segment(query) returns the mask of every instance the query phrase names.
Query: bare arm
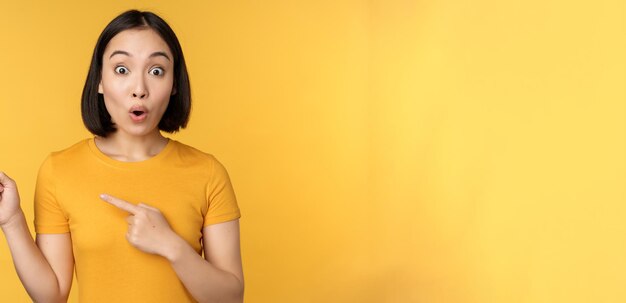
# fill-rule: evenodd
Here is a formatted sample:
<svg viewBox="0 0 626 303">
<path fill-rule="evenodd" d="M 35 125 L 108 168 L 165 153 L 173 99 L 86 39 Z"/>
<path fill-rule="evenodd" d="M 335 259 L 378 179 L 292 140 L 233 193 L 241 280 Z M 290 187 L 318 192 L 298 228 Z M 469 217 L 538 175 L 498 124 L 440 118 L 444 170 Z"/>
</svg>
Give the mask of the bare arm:
<svg viewBox="0 0 626 303">
<path fill-rule="evenodd" d="M 4 233 L 9 246 L 17 273 L 29 296 L 36 302 L 66 302 L 72 282 L 73 260 L 71 239 L 69 233 L 65 234 L 43 235 L 38 237 L 36 245 L 31 235 L 23 213 L 19 206 L 19 195 L 14 181 L 0 172 L 0 225 Z"/>
<path fill-rule="evenodd" d="M 208 226 L 203 229 L 203 245 L 206 260 L 197 254 L 190 245 L 181 239 L 178 245 L 173 245 L 170 253 L 167 257 L 178 276 L 189 292 L 200 302 L 243 302 L 244 281 L 240 251 L 239 219 L 227 222 Z"/>
</svg>

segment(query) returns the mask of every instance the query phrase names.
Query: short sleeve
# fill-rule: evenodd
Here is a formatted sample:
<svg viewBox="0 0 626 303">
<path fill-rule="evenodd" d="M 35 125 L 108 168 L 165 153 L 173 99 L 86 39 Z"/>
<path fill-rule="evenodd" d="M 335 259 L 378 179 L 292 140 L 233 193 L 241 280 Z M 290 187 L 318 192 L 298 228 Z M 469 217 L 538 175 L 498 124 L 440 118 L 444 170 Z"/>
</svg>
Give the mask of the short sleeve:
<svg viewBox="0 0 626 303">
<path fill-rule="evenodd" d="M 228 174 L 224 166 L 218 161 L 214 159 L 210 178 L 207 183 L 207 195 L 208 209 L 204 218 L 204 227 L 210 225 L 229 221 L 237 219 L 241 217 L 240 212 L 232 185 Z"/>
<path fill-rule="evenodd" d="M 56 198 L 54 179 L 55 176 L 53 170 L 52 156 L 48 156 L 41 166 L 38 174 L 35 191 L 34 200 L 35 219 L 34 220 L 36 233 L 44 234 L 63 233 L 70 232 L 69 227 L 68 220 L 63 211 Z"/>
</svg>

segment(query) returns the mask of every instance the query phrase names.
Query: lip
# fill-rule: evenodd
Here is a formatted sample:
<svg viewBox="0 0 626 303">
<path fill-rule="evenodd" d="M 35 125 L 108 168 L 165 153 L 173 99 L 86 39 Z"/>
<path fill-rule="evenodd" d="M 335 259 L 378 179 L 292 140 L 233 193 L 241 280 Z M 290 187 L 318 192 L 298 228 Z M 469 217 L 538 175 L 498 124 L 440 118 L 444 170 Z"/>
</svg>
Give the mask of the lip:
<svg viewBox="0 0 626 303">
<path fill-rule="evenodd" d="M 142 122 L 146 119 L 148 114 L 148 109 L 143 106 L 139 105 L 135 105 L 131 107 L 129 111 L 129 115 L 132 121 L 135 122 Z M 135 112 L 142 112 L 138 116 Z"/>
</svg>

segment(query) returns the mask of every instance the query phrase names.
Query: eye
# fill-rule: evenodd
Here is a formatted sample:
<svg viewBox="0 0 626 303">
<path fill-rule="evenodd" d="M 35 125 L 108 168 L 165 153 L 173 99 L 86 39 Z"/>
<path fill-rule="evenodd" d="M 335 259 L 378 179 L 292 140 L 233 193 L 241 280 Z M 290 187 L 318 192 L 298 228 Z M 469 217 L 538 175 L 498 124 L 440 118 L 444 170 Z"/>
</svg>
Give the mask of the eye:
<svg viewBox="0 0 626 303">
<path fill-rule="evenodd" d="M 156 76 L 160 76 L 164 74 L 164 70 L 163 69 L 159 67 L 156 67 L 152 69 L 148 72 L 152 75 Z"/>
<path fill-rule="evenodd" d="M 119 74 L 127 74 L 129 73 L 128 69 L 122 66 L 119 66 L 115 68 L 115 72 Z"/>
</svg>

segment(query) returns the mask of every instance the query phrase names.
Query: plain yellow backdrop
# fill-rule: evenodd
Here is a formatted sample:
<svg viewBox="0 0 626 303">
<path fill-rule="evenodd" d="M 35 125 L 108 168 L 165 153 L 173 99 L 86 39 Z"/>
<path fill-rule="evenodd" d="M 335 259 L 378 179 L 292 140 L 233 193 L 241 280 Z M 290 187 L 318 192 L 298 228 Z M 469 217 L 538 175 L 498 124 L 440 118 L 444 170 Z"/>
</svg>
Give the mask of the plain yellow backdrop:
<svg viewBox="0 0 626 303">
<path fill-rule="evenodd" d="M 26 216 L 32 224 L 32 198 L 37 169 L 47 154 L 89 136 L 81 122 L 79 101 L 92 51 L 99 33 L 112 18 L 130 7 L 155 11 L 169 22 L 180 38 L 191 76 L 194 106 L 189 128 L 172 137 L 217 156 L 230 172 L 242 211 L 242 250 L 246 281 L 246 302 L 626 302 L 626 3 L 620 0 L 578 1 L 553 0 L 507 1 L 399 0 L 381 1 L 1 1 L 0 10 L 0 169 L 17 179 Z M 0 302 L 29 302 L 15 272 L 5 242 L 0 247 Z M 70 302 L 77 302 L 74 289 Z"/>
</svg>

